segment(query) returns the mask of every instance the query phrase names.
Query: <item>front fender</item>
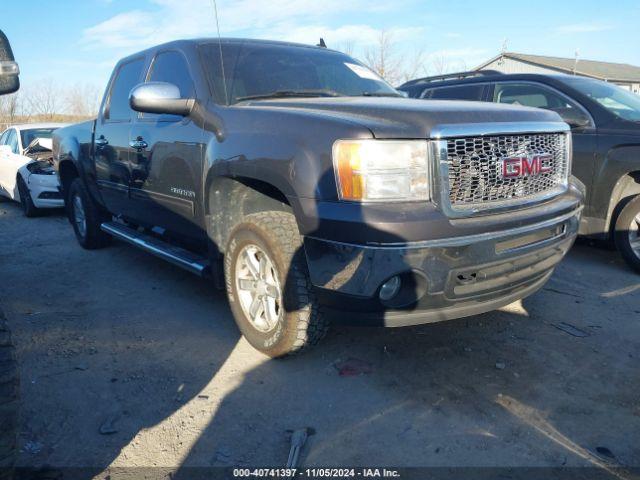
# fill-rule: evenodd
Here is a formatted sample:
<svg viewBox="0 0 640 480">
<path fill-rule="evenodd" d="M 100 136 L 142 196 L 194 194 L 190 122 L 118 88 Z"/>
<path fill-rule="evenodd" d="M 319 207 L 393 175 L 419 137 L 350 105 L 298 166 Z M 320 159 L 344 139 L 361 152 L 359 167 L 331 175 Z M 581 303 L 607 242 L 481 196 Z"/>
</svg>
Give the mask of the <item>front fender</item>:
<svg viewBox="0 0 640 480">
<path fill-rule="evenodd" d="M 594 217 L 605 219 L 605 229 L 608 231 L 616 205 L 628 195 L 640 193 L 640 149 L 640 145 L 626 145 L 610 149 L 595 176 L 592 187 L 592 195 L 591 199 Z"/>
</svg>

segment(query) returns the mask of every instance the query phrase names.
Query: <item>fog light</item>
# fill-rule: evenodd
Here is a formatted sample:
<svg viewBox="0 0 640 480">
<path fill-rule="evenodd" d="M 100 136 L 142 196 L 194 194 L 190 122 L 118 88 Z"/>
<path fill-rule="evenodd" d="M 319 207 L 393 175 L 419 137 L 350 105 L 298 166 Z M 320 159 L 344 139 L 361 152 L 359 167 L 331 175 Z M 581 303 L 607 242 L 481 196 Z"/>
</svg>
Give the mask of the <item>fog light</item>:
<svg viewBox="0 0 640 480">
<path fill-rule="evenodd" d="M 401 281 L 399 276 L 392 277 L 380 287 L 379 296 L 380 300 L 387 301 L 391 299 L 400 291 Z"/>
</svg>

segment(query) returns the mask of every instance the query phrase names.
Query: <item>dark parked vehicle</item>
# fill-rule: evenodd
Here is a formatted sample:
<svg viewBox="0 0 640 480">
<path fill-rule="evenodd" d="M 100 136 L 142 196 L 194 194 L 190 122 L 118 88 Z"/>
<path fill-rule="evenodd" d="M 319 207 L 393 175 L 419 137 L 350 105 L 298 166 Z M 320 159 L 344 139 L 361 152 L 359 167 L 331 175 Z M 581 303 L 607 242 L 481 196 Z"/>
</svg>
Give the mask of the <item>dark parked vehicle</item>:
<svg viewBox="0 0 640 480">
<path fill-rule="evenodd" d="M 17 452 L 19 409 L 19 378 L 16 358 L 10 329 L 0 307 L 0 442 L 0 480 L 11 480 L 14 475 L 14 468 Z M 9 42 L 4 33 L 0 29 L 0 96 L 16 92 L 19 88 L 19 68 L 16 62 Z"/>
<path fill-rule="evenodd" d="M 331 316 L 388 326 L 433 322 L 492 310 L 531 294 L 543 285 L 576 238 L 583 194 L 570 180 L 570 129 L 555 112 L 466 102 L 430 103 L 407 99 L 356 60 L 325 48 L 265 41 L 205 39 L 170 43 L 129 56 L 116 65 L 96 120 L 57 130 L 54 135 L 54 158 L 78 242 L 88 250 L 104 246 L 113 235 L 200 275 L 210 275 L 226 290 L 238 327 L 253 346 L 273 357 L 295 352 L 323 337 Z"/>
<path fill-rule="evenodd" d="M 569 75 L 517 74 L 502 74 L 492 71 L 479 71 L 413 80 L 398 88 L 413 98 L 441 100 L 473 100 L 541 108 L 557 112 L 571 127 L 573 135 L 573 174 L 586 185 L 585 207 L 579 234 L 601 239 L 613 240 L 629 265 L 640 273 L 640 97 L 615 85 L 598 80 Z"/>
</svg>

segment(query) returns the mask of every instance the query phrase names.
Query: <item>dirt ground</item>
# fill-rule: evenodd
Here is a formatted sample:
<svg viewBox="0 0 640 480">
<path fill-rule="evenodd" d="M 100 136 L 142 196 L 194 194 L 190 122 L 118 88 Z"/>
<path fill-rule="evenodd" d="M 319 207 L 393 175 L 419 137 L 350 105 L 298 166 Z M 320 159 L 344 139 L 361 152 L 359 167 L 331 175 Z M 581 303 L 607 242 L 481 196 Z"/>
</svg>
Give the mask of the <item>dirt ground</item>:
<svg viewBox="0 0 640 480">
<path fill-rule="evenodd" d="M 16 204 L 0 203 L 0 301 L 13 330 L 20 364 L 23 402 L 19 465 L 33 467 L 94 467 L 100 471 L 116 467 L 285 466 L 290 446 L 286 430 L 309 427 L 315 430 L 302 452 L 302 466 L 409 466 L 530 467 L 591 466 L 605 474 L 611 466 L 640 467 L 640 277 L 629 270 L 615 252 L 582 244 L 575 246 L 543 290 L 500 311 L 444 323 L 401 329 L 335 327 L 322 345 L 297 358 L 272 361 L 253 350 L 238 334 L 224 296 L 206 282 L 120 242 L 102 251 L 83 251 L 77 244 L 66 218 L 59 212 L 34 219 L 25 219 Z"/>
</svg>

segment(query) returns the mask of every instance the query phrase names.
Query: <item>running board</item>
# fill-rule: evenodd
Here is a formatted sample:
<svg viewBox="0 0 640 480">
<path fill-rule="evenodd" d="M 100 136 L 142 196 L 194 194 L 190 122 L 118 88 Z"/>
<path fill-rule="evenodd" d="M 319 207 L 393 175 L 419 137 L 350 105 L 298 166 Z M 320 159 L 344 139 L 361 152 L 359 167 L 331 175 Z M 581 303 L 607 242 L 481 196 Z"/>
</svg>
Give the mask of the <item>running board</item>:
<svg viewBox="0 0 640 480">
<path fill-rule="evenodd" d="M 116 238 L 124 241 L 186 270 L 200 276 L 209 276 L 211 269 L 209 260 L 187 250 L 170 244 L 152 236 L 138 231 L 120 223 L 112 222 L 101 223 L 101 230 Z"/>
</svg>

